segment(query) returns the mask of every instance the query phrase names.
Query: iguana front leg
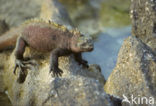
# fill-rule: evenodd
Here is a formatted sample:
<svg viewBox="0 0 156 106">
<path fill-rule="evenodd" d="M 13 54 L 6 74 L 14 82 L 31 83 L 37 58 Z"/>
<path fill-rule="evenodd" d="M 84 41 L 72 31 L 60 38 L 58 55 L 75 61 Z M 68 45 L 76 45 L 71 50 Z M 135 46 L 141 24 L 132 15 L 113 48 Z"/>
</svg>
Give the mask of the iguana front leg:
<svg viewBox="0 0 156 106">
<path fill-rule="evenodd" d="M 86 60 L 82 59 L 82 57 L 81 53 L 75 53 L 74 55 L 75 59 L 78 63 L 83 65 L 83 66 L 88 68 L 89 66 L 88 67 L 88 62 Z"/>
<path fill-rule="evenodd" d="M 65 51 L 59 48 L 56 49 L 51 52 L 50 61 L 50 73 L 53 72 L 53 75 L 59 77 L 57 76 L 61 76 L 63 72 L 62 70 L 58 68 L 58 57 L 63 56 L 65 55 Z"/>
<path fill-rule="evenodd" d="M 19 37 L 16 44 L 15 53 L 15 67 L 13 73 L 16 74 L 16 71 L 18 67 L 22 73 L 24 70 L 25 69 L 30 67 L 26 66 L 28 64 L 32 64 L 30 65 L 35 64 L 30 61 L 26 60 L 24 60 L 23 55 L 25 50 L 26 44 L 24 40 L 20 37 Z"/>
</svg>

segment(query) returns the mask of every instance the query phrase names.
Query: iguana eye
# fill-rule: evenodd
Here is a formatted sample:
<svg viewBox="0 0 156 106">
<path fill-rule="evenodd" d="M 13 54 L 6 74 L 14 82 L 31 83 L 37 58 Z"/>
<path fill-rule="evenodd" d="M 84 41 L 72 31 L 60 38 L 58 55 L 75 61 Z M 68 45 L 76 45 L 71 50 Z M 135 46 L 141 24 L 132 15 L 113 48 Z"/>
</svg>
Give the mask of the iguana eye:
<svg viewBox="0 0 156 106">
<path fill-rule="evenodd" d="M 78 43 L 83 42 L 83 37 L 79 37 L 78 39 Z"/>
</svg>

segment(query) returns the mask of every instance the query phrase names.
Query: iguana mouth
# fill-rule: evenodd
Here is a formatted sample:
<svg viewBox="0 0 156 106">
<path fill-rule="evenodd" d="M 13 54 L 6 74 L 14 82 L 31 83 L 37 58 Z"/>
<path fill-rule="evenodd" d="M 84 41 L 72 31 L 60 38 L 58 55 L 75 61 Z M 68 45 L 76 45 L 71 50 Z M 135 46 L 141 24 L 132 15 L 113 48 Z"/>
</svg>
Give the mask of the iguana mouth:
<svg viewBox="0 0 156 106">
<path fill-rule="evenodd" d="M 91 51 L 95 48 L 93 46 L 88 49 L 90 51 Z"/>
<path fill-rule="evenodd" d="M 85 51 L 92 51 L 94 48 L 93 44 L 91 43 L 89 44 L 88 44 L 82 47 Z"/>
</svg>

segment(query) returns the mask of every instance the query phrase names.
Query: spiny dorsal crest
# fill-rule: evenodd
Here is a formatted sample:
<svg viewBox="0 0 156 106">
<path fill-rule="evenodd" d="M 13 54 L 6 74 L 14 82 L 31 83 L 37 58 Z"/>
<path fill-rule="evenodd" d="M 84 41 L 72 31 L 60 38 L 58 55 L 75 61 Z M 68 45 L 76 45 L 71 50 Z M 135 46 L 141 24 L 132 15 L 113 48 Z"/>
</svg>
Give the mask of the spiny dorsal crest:
<svg viewBox="0 0 156 106">
<path fill-rule="evenodd" d="M 51 25 L 56 26 L 54 27 L 59 28 L 63 30 L 63 31 L 67 31 L 68 30 L 67 27 L 63 26 L 65 25 L 58 24 L 50 20 L 47 22 Z"/>
<path fill-rule="evenodd" d="M 39 23 L 46 23 L 55 27 L 56 28 L 58 28 L 62 30 L 63 31 L 67 31 L 68 29 L 63 25 L 58 24 L 50 20 L 48 21 L 46 21 L 42 19 L 38 18 L 33 18 L 35 19 L 31 19 L 24 22 L 23 25 L 29 24 L 34 22 Z"/>
<path fill-rule="evenodd" d="M 69 31 L 71 32 L 71 33 L 75 35 L 80 35 L 81 34 L 79 30 L 76 28 Z"/>
<path fill-rule="evenodd" d="M 58 24 L 50 20 L 47 21 L 40 18 L 32 18 L 34 19 L 30 19 L 24 22 L 23 25 L 26 25 L 34 22 L 39 23 L 44 23 L 54 26 L 56 28 L 58 28 L 62 30 L 63 31 L 68 31 L 70 30 L 68 30 L 66 26 Z M 71 30 L 70 31 L 74 36 L 75 35 L 79 36 L 81 34 L 79 30 L 76 28 Z"/>
</svg>

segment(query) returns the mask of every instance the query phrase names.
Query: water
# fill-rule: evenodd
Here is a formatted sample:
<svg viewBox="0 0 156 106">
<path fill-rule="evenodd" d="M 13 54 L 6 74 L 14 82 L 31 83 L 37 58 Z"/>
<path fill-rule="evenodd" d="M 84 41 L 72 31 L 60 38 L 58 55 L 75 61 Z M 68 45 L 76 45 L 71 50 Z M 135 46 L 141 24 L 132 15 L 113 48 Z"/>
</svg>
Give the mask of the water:
<svg viewBox="0 0 156 106">
<path fill-rule="evenodd" d="M 122 44 L 124 39 L 128 37 L 130 34 L 131 36 L 131 26 L 126 26 L 128 27 L 120 28 L 106 28 L 105 31 L 100 34 L 97 40 L 94 44 L 94 48 L 95 48 L 93 52 L 88 53 L 84 53 L 83 56 L 90 64 L 99 64 L 102 70 L 102 73 L 107 80 L 109 76 L 116 64 L 118 53 Z"/>
</svg>

